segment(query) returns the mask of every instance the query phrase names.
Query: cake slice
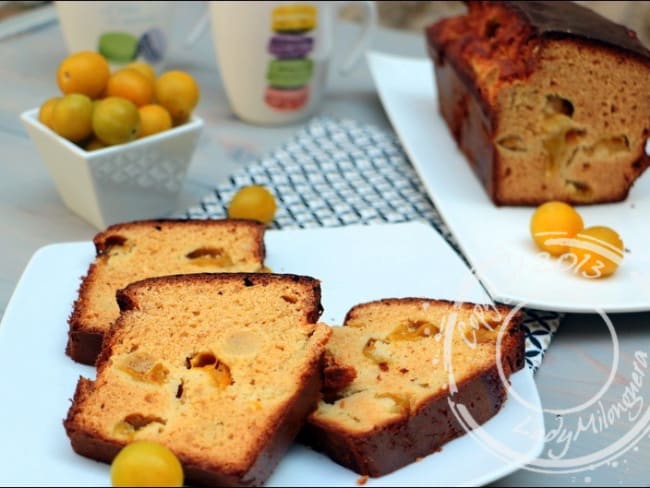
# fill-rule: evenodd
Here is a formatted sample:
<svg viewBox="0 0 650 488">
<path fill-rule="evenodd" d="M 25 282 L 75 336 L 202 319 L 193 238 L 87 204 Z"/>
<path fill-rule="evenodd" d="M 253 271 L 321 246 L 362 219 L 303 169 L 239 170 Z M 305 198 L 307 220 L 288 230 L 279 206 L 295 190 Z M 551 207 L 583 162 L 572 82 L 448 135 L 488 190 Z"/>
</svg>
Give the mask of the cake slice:
<svg viewBox="0 0 650 488">
<path fill-rule="evenodd" d="M 317 403 L 320 394 L 322 354 L 331 329 L 316 322 L 321 312 L 319 281 L 309 277 L 271 274 L 225 273 L 168 276 L 148 279 L 132 284 L 117 294 L 122 313 L 107 335 L 97 362 L 96 381 L 80 378 L 64 425 L 74 450 L 80 455 L 110 463 L 121 447 L 134 440 L 148 440 L 164 444 L 178 456 L 183 466 L 186 482 L 225 486 L 262 484 L 272 471 Z"/>
<path fill-rule="evenodd" d="M 146 278 L 166 275 L 208 272 L 254 272 L 262 270 L 265 255 L 264 238 L 265 227 L 257 222 L 241 220 L 151 220 L 116 224 L 97 234 L 93 240 L 96 250 L 96 257 L 82 281 L 69 321 L 69 331 L 66 352 L 75 361 L 90 365 L 94 364 L 101 347 L 103 336 L 120 313 L 115 296 L 117 291 L 132 282 Z"/>
<path fill-rule="evenodd" d="M 524 335 L 520 327 L 521 315 L 504 306 L 492 306 L 416 298 L 383 299 L 358 305 L 348 312 L 344 326 L 335 328 L 326 349 L 324 396 L 301 433 L 301 440 L 361 475 L 382 476 L 440 449 L 442 445 L 466 432 L 453 405 L 464 406 L 477 424 L 482 424 L 498 412 L 507 398 L 506 384 L 511 373 L 524 367 Z"/>
<path fill-rule="evenodd" d="M 576 2 L 566 1 L 469 1 L 467 14 L 440 20 L 427 28 L 426 35 L 430 54 L 434 62 L 439 107 L 447 126 L 492 200 L 499 205 L 537 205 L 550 200 L 561 200 L 575 205 L 620 201 L 626 198 L 632 185 L 650 164 L 645 148 L 650 131 L 650 53 L 637 38 L 634 32 L 603 17 Z"/>
</svg>

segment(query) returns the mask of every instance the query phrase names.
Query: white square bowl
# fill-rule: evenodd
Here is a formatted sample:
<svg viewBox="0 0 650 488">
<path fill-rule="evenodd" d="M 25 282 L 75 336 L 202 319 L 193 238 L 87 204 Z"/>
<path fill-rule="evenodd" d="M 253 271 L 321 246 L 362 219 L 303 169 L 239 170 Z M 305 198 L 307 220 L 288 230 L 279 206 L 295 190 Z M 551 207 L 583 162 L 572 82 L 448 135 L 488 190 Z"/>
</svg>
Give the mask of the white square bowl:
<svg viewBox="0 0 650 488">
<path fill-rule="evenodd" d="M 101 230 L 114 223 L 142 219 L 161 218 L 176 210 L 177 201 L 203 125 L 203 120 L 195 115 L 185 124 L 160 133 L 125 144 L 111 146 L 89 152 L 58 135 L 38 120 L 39 109 L 35 108 L 22 113 L 21 119 L 45 163 L 66 206 L 75 213 Z"/>
</svg>

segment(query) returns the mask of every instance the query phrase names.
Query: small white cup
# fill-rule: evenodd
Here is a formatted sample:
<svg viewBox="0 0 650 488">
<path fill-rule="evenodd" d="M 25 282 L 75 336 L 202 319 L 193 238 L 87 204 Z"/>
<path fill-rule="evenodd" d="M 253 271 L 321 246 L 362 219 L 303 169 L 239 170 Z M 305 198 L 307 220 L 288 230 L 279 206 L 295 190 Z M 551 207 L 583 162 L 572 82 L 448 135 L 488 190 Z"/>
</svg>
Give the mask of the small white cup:
<svg viewBox="0 0 650 488">
<path fill-rule="evenodd" d="M 116 68 L 137 60 L 146 61 L 159 71 L 163 68 L 169 47 L 173 14 L 174 2 L 155 1 L 151 2 L 107 1 L 86 2 L 72 1 L 56 1 L 56 8 L 62 33 L 69 53 L 88 50 L 99 52 L 108 60 L 112 67 Z"/>
<path fill-rule="evenodd" d="M 231 107 L 237 116 L 246 122 L 268 125 L 288 124 L 311 115 L 319 105 L 323 97 L 334 43 L 333 30 L 337 10 L 347 3 L 360 3 L 364 9 L 364 20 L 358 40 L 351 46 L 336 46 L 350 52 L 339 69 L 344 74 L 352 70 L 361 57 L 374 31 L 376 24 L 376 10 L 373 2 L 242 2 L 212 1 L 210 5 L 210 21 L 219 69 Z"/>
</svg>

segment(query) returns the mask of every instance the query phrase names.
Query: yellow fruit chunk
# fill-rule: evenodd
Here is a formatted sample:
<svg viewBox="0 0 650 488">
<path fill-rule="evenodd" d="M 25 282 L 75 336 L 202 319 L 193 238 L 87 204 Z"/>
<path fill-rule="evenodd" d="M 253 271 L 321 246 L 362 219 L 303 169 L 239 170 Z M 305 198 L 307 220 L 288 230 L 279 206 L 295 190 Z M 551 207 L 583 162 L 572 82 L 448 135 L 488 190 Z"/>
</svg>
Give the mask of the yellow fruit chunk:
<svg viewBox="0 0 650 488">
<path fill-rule="evenodd" d="M 599 278 L 609 276 L 615 272 L 623 259 L 624 244 L 617 232 L 610 228 L 605 226 L 594 226 L 581 230 L 575 237 L 569 251 L 570 255 L 575 256 L 575 268 L 578 273 L 584 277 L 589 278 Z"/>
<path fill-rule="evenodd" d="M 96 52 L 88 51 L 83 51 L 73 54 L 64 59 L 59 66 L 57 72 L 57 82 L 60 89 L 63 94 L 77 93 L 85 95 L 91 98 L 97 98 L 103 93 L 110 75 L 110 69 L 108 63 L 105 58 Z"/>
<path fill-rule="evenodd" d="M 188 120 L 200 97 L 200 90 L 198 84 L 192 76 L 183 71 L 176 70 L 164 73 L 156 80 L 155 89 L 155 95 L 157 102 L 168 110 L 175 125 L 181 124 Z"/>
<path fill-rule="evenodd" d="M 155 83 L 157 76 L 156 72 L 152 66 L 147 63 L 143 61 L 136 61 L 126 65 L 124 69 L 133 69 L 139 72 L 143 75 L 148 79 L 149 79 L 153 86 L 154 82 Z"/>
<path fill-rule="evenodd" d="M 110 472 L 112 486 L 147 486 L 151 487 L 160 486 L 183 486 L 184 475 L 182 465 L 174 453 L 168 448 L 161 444 L 149 441 L 134 441 L 122 448 L 112 462 Z"/>
<path fill-rule="evenodd" d="M 172 127 L 172 121 L 169 112 L 163 107 L 159 105 L 152 104 L 143 106 L 138 109 L 139 111 L 141 123 L 138 135 L 139 138 L 165 131 Z"/>
<path fill-rule="evenodd" d="M 120 144 L 131 141 L 136 138 L 140 124 L 140 118 L 138 110 L 134 104 L 128 100 L 117 97 L 108 97 L 96 103 L 92 118 L 92 127 L 97 138 L 108 145 Z"/>
<path fill-rule="evenodd" d="M 274 197 L 265 187 L 258 185 L 252 185 L 241 188 L 233 197 L 228 207 L 228 216 L 231 218 L 256 220 L 262 223 L 268 224 L 273 221 L 276 210 L 276 202 Z"/>
<path fill-rule="evenodd" d="M 569 240 L 577 234 L 584 226 L 583 221 L 579 213 L 571 206 L 565 203 L 557 201 L 551 201 L 543 204 L 538 207 L 533 214 L 530 223 L 530 232 L 533 239 L 538 247 L 553 256 L 558 256 L 567 252 L 569 248 Z"/>
<path fill-rule="evenodd" d="M 92 131 L 92 124 L 93 104 L 90 98 L 81 94 L 69 94 L 60 99 L 53 108 L 51 122 L 53 130 L 61 136 L 73 142 L 79 142 L 91 135 Z"/>
<path fill-rule="evenodd" d="M 154 84 L 144 75 L 138 71 L 133 69 L 122 69 L 111 75 L 106 86 L 106 97 L 120 97 L 129 100 L 138 107 L 152 103 L 154 96 Z"/>
<path fill-rule="evenodd" d="M 62 97 L 54 97 L 45 101 L 41 106 L 39 110 L 38 119 L 39 121 L 51 129 L 52 125 L 53 111 L 56 104 Z"/>
</svg>

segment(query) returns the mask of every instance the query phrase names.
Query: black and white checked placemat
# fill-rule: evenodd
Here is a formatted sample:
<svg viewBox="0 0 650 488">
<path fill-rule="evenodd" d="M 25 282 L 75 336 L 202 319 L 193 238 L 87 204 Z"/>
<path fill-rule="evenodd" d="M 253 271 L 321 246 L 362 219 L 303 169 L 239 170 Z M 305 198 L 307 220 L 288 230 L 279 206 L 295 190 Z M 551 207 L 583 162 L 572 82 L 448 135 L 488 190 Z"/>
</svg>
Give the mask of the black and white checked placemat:
<svg viewBox="0 0 650 488">
<path fill-rule="evenodd" d="M 199 201 L 198 205 L 177 216 L 198 219 L 226 217 L 226 207 L 237 190 L 243 186 L 253 184 L 263 185 L 273 192 L 278 202 L 278 211 L 271 227 L 278 229 L 340 226 L 353 224 L 394 223 L 418 220 L 431 223 L 464 260 L 453 238 L 431 201 L 396 137 L 375 127 L 354 121 L 319 117 L 312 120 L 290 140 L 267 156 L 243 168 Z M 528 366 L 535 371 L 539 366 L 562 317 L 561 314 L 525 309 L 526 359 Z"/>
</svg>

